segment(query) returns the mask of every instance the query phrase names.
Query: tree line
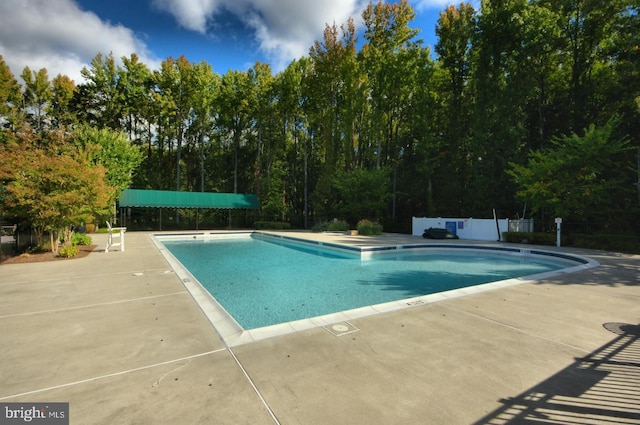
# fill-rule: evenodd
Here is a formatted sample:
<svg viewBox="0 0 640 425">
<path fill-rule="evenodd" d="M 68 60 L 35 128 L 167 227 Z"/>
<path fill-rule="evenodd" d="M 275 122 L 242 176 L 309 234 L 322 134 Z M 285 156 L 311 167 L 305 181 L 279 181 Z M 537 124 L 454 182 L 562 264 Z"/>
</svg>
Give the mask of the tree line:
<svg viewBox="0 0 640 425">
<path fill-rule="evenodd" d="M 353 22 L 326 26 L 322 39 L 310 46 L 308 55 L 293 61 L 276 75 L 268 64 L 257 62 L 246 71 L 231 70 L 219 75 L 209 63 L 168 57 L 157 70 L 151 70 L 134 54 L 119 59 L 99 53 L 81 72 L 85 80 L 78 85 L 62 74 L 50 80 L 46 70 L 23 69 L 21 86 L 0 56 L 0 116 L 6 132 L 15 132 L 26 122 L 35 134 L 85 126 L 122 133 L 142 154 L 141 163 L 131 177 L 131 188 L 257 194 L 261 208 L 251 220 L 284 221 L 305 229 L 320 221 L 340 218 L 353 224 L 364 218 L 380 221 L 388 231 L 409 231 L 411 216 L 489 217 L 494 209 L 503 217 L 533 216 L 543 223 L 558 215 L 589 224 L 595 230 L 638 228 L 640 205 L 640 8 L 635 0 L 483 0 L 478 11 L 467 2 L 441 10 L 436 29 L 437 43 L 432 53 L 411 25 L 416 15 L 407 0 L 370 3 L 363 13 L 364 31 L 360 42 Z"/>
</svg>

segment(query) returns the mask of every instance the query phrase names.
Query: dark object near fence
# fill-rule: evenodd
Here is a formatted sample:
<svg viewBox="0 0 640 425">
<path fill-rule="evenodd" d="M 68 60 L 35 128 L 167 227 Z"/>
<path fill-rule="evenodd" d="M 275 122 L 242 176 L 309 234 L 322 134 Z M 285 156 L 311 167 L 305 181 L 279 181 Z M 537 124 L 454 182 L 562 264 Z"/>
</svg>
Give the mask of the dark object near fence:
<svg viewBox="0 0 640 425">
<path fill-rule="evenodd" d="M 459 239 L 459 237 L 446 229 L 442 228 L 428 228 L 430 229 L 425 229 L 423 234 L 423 238 L 436 239 Z"/>
</svg>

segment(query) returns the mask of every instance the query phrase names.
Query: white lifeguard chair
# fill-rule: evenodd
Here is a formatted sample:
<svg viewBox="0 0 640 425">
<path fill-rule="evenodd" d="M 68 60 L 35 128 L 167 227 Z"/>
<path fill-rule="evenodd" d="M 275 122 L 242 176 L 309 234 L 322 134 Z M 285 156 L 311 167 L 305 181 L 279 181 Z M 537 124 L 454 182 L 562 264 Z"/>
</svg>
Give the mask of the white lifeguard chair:
<svg viewBox="0 0 640 425">
<path fill-rule="evenodd" d="M 107 220 L 108 234 L 108 240 L 106 248 L 104 253 L 108 253 L 111 248 L 115 246 L 120 246 L 120 252 L 125 252 L 125 237 L 126 227 L 112 227 L 110 223 Z M 119 238 L 119 242 L 114 242 L 114 238 Z"/>
</svg>

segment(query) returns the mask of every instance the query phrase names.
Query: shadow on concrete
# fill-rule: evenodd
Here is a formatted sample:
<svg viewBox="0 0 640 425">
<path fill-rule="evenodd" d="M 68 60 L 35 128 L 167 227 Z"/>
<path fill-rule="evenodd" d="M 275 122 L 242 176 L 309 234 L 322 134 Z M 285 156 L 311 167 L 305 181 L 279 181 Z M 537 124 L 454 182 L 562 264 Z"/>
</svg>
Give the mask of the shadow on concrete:
<svg viewBox="0 0 640 425">
<path fill-rule="evenodd" d="M 475 425 L 538 424 L 640 424 L 640 325 L 613 323 L 605 323 L 605 328 L 619 335 L 610 342 L 583 358 L 578 358 L 571 365 L 537 385 L 517 396 L 499 400 L 504 405 L 475 423 Z"/>
</svg>

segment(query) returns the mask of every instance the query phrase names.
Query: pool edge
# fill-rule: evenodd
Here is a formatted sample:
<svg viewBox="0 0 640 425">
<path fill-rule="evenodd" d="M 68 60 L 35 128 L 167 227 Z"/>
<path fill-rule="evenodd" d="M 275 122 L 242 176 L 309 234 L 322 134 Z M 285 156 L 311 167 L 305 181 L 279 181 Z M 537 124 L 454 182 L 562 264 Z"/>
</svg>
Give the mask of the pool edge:
<svg viewBox="0 0 640 425">
<path fill-rule="evenodd" d="M 332 242 L 325 242 L 258 231 L 191 231 L 177 233 L 153 233 L 149 235 L 154 245 L 167 261 L 207 318 L 218 335 L 227 347 L 234 347 L 275 337 L 375 315 L 434 303 L 464 296 L 526 283 L 536 282 L 559 275 L 567 274 L 596 267 L 601 264 L 593 259 L 574 254 L 561 253 L 535 248 L 506 247 L 494 244 L 473 245 L 430 243 L 387 245 L 372 247 L 362 247 Z M 250 236 L 255 233 L 334 249 L 350 252 L 371 253 L 396 252 L 400 250 L 428 248 L 501 251 L 514 254 L 536 256 L 548 256 L 581 263 L 574 266 L 527 276 L 486 283 L 463 288 L 362 307 L 324 315 L 247 330 L 246 331 L 157 238 L 180 239 L 187 237 L 236 237 L 240 235 Z"/>
</svg>

